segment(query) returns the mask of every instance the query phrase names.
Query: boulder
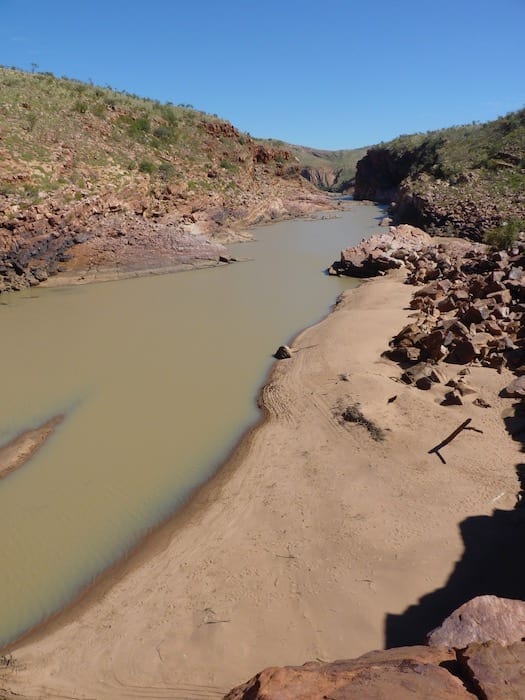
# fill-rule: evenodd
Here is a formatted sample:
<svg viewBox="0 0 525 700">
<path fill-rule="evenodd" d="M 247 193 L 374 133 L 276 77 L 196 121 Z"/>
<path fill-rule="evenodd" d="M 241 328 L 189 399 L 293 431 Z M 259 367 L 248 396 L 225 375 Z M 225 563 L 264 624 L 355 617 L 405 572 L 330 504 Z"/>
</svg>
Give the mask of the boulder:
<svg viewBox="0 0 525 700">
<path fill-rule="evenodd" d="M 457 609 L 443 622 L 441 626 L 429 633 L 427 641 L 430 646 L 437 647 L 443 647 L 464 648 L 473 643 L 482 643 L 490 640 L 494 640 L 504 645 L 518 641 L 525 637 L 525 602 L 518 600 L 508 599 L 490 595 L 485 595 L 474 598 Z"/>
<path fill-rule="evenodd" d="M 407 369 L 401 376 L 401 380 L 407 384 L 415 384 L 419 389 L 428 390 L 432 387 L 433 380 L 432 382 L 431 376 L 433 369 L 431 365 L 424 362 L 421 362 Z"/>
<path fill-rule="evenodd" d="M 292 351 L 289 346 L 285 345 L 281 345 L 274 354 L 273 357 L 280 360 L 285 359 L 291 358 L 292 354 Z"/>
<path fill-rule="evenodd" d="M 491 641 L 483 643 L 476 643 L 468 646 L 466 650 L 460 653 L 459 660 L 464 671 L 470 678 L 472 685 L 479 693 L 479 697 L 485 700 L 516 700 L 525 698 L 525 675 L 523 671 L 525 664 L 525 643 L 520 641 L 507 646 L 502 645 L 495 641 Z"/>
<path fill-rule="evenodd" d="M 521 375 L 511 382 L 504 390 L 505 397 L 510 398 L 520 398 L 520 399 L 525 397 L 525 375 Z"/>
<path fill-rule="evenodd" d="M 462 399 L 461 394 L 458 390 L 454 389 L 445 394 L 445 396 L 441 404 L 444 405 L 462 405 L 463 403 Z"/>
<path fill-rule="evenodd" d="M 328 700 L 406 700 L 410 698 L 426 698 L 434 700 L 474 700 L 475 696 L 468 692 L 459 678 L 446 670 L 446 666 L 455 662 L 455 655 L 451 650 L 414 646 L 371 652 L 353 660 L 343 660 L 330 663 L 312 662 L 299 666 L 266 669 L 244 684 L 232 690 L 225 696 L 225 700 Z"/>
<path fill-rule="evenodd" d="M 476 357 L 477 353 L 475 347 L 471 341 L 467 339 L 461 339 L 454 343 L 449 354 L 446 358 L 447 362 L 458 364 L 466 364 L 473 361 Z"/>
</svg>

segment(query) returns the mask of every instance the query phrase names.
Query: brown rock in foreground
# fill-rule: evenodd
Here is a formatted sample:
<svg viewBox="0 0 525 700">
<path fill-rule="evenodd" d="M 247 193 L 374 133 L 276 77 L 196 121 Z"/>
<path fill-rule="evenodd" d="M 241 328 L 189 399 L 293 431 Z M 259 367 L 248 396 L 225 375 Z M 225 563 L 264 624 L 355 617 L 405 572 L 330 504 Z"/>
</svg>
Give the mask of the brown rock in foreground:
<svg viewBox="0 0 525 700">
<path fill-rule="evenodd" d="M 224 700 L 327 700 L 405 700 L 409 698 L 419 698 L 427 700 L 459 700 L 477 697 L 466 690 L 461 680 L 447 670 L 442 665 L 456 662 L 452 650 L 415 646 L 379 651 L 373 651 L 353 660 L 343 660 L 330 663 L 311 662 L 299 667 L 268 668 L 244 684 L 230 691 Z"/>
<path fill-rule="evenodd" d="M 479 693 L 479 697 L 485 700 L 520 700 L 525 698 L 525 645 L 522 641 L 509 646 L 503 646 L 494 641 L 481 644 L 474 644 L 468 647 L 460 656 L 460 662 L 470 676 L 473 686 Z"/>
<path fill-rule="evenodd" d="M 503 645 L 521 641 L 525 636 L 525 602 L 518 600 L 506 599 L 491 595 L 476 597 L 455 610 L 442 624 L 428 635 L 428 644 L 435 647 L 445 646 L 461 649 L 473 643 L 482 643 L 493 639 Z"/>
</svg>

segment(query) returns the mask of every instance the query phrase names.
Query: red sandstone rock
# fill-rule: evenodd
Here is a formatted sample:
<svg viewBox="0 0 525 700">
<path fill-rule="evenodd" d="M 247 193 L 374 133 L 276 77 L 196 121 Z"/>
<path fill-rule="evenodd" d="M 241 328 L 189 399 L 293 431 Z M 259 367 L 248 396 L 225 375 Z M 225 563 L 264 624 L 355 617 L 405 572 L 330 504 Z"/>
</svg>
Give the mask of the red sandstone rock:
<svg viewBox="0 0 525 700">
<path fill-rule="evenodd" d="M 230 691 L 224 700 L 405 700 L 409 698 L 431 700 L 473 700 L 474 696 L 466 690 L 461 681 L 440 665 L 455 660 L 455 655 L 450 650 L 416 646 L 371 652 L 353 660 L 336 661 L 332 663 L 311 662 L 299 667 L 267 668 L 246 683 Z"/>
</svg>

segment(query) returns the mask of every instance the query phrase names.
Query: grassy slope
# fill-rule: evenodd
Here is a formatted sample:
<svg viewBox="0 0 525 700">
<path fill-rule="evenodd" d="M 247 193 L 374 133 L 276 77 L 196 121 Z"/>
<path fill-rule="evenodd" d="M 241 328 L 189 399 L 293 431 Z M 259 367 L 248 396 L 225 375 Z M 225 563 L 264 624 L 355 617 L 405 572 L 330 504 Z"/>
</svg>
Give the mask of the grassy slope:
<svg viewBox="0 0 525 700">
<path fill-rule="evenodd" d="M 12 69 L 0 68 L 0 196 L 15 198 L 20 206 L 32 205 L 50 194 L 61 193 L 63 201 L 78 199 L 98 192 L 121 191 L 141 183 L 161 187 L 168 183 L 201 193 L 211 191 L 231 193 L 242 188 L 243 177 L 253 174 L 255 142 L 226 122 L 189 108 L 161 103 L 63 78 L 59 79 L 50 74 L 31 74 Z M 273 165 L 276 169 L 287 156 L 272 154 Z"/>
</svg>

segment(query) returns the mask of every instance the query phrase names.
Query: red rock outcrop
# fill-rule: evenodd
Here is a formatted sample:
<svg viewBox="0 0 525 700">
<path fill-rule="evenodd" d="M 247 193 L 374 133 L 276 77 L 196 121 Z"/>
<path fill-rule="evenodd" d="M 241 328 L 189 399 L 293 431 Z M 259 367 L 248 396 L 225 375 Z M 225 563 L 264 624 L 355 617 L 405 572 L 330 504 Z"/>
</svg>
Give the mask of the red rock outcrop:
<svg viewBox="0 0 525 700">
<path fill-rule="evenodd" d="M 467 690 L 461 680 L 447 670 L 447 666 L 455 664 L 456 657 L 453 651 L 445 649 L 434 649 L 422 646 L 417 646 L 371 652 L 353 660 L 343 660 L 330 663 L 312 662 L 299 666 L 266 669 L 244 684 L 234 689 L 225 696 L 225 700 L 328 700 L 406 700 L 412 698 L 431 700 L 472 700 L 476 697 Z"/>
</svg>

